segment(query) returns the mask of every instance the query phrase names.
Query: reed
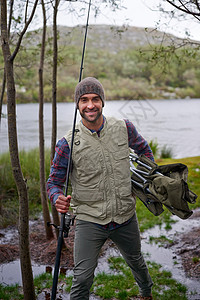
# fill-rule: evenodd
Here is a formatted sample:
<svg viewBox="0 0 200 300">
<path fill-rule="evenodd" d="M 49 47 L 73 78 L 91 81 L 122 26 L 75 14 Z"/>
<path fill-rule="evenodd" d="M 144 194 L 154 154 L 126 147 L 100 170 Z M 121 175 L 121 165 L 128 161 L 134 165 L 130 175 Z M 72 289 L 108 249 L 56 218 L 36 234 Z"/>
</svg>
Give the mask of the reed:
<svg viewBox="0 0 200 300">
<path fill-rule="evenodd" d="M 18 219 L 18 197 L 17 190 L 13 176 L 12 171 L 9 153 L 5 153 L 0 155 L 0 222 L 0 227 L 5 227 L 9 225 L 13 225 L 17 223 Z M 19 153 L 21 168 L 25 179 L 27 183 L 29 201 L 30 217 L 35 218 L 41 211 L 40 185 L 39 166 L 39 149 L 34 149 L 28 152 L 22 151 Z M 48 177 L 50 169 L 50 150 L 47 149 L 45 152 L 45 164 L 46 178 Z"/>
</svg>

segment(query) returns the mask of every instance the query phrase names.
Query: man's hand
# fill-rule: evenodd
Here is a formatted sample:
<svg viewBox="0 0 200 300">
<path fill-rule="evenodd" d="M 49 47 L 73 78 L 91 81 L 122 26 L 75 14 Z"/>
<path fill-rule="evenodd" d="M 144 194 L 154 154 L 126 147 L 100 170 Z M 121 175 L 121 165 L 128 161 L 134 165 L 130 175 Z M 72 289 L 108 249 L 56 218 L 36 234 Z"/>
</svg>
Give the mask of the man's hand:
<svg viewBox="0 0 200 300">
<path fill-rule="evenodd" d="M 57 211 L 61 213 L 67 213 L 69 209 L 71 197 L 69 194 L 66 198 L 64 195 L 61 195 L 57 198 L 56 202 L 55 206 L 56 206 Z"/>
</svg>

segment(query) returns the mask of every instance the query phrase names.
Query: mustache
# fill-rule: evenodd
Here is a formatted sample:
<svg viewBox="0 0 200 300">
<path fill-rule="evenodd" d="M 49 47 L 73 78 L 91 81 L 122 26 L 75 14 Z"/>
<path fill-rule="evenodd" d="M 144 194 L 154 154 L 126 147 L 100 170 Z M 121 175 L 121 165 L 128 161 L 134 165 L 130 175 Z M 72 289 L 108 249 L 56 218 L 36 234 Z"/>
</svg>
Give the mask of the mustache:
<svg viewBox="0 0 200 300">
<path fill-rule="evenodd" d="M 86 108 L 82 111 L 85 112 L 92 112 L 99 111 L 99 109 L 95 108 L 90 109 Z"/>
</svg>

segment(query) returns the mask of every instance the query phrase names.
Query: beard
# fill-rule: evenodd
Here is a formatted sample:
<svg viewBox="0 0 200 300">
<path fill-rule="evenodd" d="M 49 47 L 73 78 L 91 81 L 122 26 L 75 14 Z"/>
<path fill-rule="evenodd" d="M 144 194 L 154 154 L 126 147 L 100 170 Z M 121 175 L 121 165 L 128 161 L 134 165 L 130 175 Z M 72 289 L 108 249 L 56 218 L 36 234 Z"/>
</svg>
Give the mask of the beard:
<svg viewBox="0 0 200 300">
<path fill-rule="evenodd" d="M 85 109 L 85 110 L 81 112 L 79 111 L 82 118 L 86 120 L 87 122 L 94 123 L 99 119 L 102 114 L 102 109 L 98 109 L 96 108 L 91 110 Z M 92 116 L 87 115 L 87 112 L 96 112 L 96 115 Z"/>
</svg>

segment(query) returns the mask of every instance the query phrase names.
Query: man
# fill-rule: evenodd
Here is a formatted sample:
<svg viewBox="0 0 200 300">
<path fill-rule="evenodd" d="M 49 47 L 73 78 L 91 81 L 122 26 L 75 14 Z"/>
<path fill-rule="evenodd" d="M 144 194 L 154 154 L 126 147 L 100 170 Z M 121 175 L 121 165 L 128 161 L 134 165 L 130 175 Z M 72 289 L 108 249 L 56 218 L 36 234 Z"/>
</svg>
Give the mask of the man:
<svg viewBox="0 0 200 300">
<path fill-rule="evenodd" d="M 75 100 L 81 116 L 81 122 L 76 125 L 72 157 L 72 168 L 70 176 L 72 187 L 72 195 L 65 197 L 63 193 L 69 154 L 69 147 L 71 143 L 72 131 L 69 131 L 65 137 L 58 141 L 50 175 L 47 184 L 48 196 L 55 205 L 58 212 L 65 213 L 69 210 L 70 202 L 76 217 L 76 225 L 74 253 L 74 275 L 70 298 L 82 300 L 89 299 L 89 291 L 92 284 L 99 253 L 105 241 L 109 238 L 116 244 L 130 268 L 139 287 L 142 299 L 152 299 L 151 288 L 153 284 L 143 257 L 141 253 L 141 247 L 140 236 L 135 209 L 135 198 L 131 192 L 131 184 L 129 158 L 129 146 L 139 155 L 144 154 L 153 160 L 153 154 L 148 144 L 136 130 L 133 124 L 127 120 L 118 120 L 106 117 L 102 114 L 105 98 L 103 87 L 99 81 L 91 76 L 82 80 L 75 88 Z"/>
</svg>

